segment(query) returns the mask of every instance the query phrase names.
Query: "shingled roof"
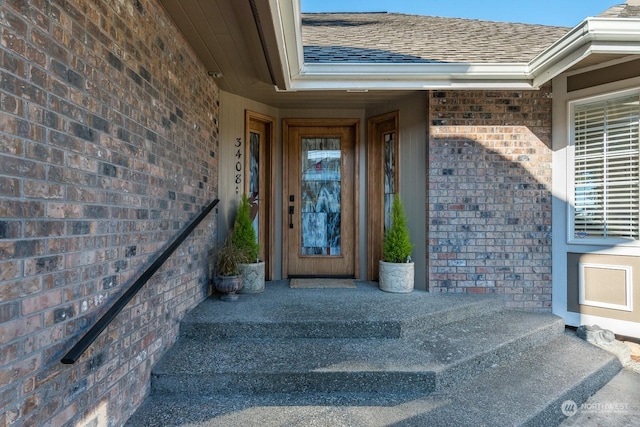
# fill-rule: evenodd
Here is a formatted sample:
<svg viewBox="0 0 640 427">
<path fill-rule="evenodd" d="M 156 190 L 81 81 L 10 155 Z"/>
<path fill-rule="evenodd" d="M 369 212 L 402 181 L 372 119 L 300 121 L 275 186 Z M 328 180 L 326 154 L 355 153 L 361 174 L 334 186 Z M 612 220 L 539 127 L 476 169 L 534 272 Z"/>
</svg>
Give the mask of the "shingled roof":
<svg viewBox="0 0 640 427">
<path fill-rule="evenodd" d="M 412 15 L 381 12 L 377 13 L 314 13 L 302 15 L 302 28 L 305 63 L 526 63 L 569 31 L 569 28 L 538 25 Z"/>
<path fill-rule="evenodd" d="M 612 18 L 640 18 L 640 6 L 634 6 L 627 4 L 621 4 L 612 7 L 604 11 L 599 17 Z"/>
</svg>

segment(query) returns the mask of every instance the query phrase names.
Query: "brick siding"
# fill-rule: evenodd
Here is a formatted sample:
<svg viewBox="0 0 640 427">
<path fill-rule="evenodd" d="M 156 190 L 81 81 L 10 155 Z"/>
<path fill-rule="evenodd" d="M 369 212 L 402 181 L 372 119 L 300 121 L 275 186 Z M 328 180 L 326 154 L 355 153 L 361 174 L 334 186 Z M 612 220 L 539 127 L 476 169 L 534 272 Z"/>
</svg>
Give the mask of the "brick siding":
<svg viewBox="0 0 640 427">
<path fill-rule="evenodd" d="M 546 87 L 538 91 L 433 91 L 429 97 L 428 198 L 428 287 L 432 292 L 503 293 L 508 307 L 545 311 L 551 308 L 551 160 L 551 87 Z"/>
<path fill-rule="evenodd" d="M 0 393 L 0 425 L 122 425 L 148 393 L 150 368 L 176 339 L 179 319 L 206 296 L 211 246 L 215 240 L 216 216 L 212 213 L 168 261 L 75 365 L 61 365 L 60 358 L 176 235 L 210 201 L 217 197 L 218 89 L 164 11 L 154 0 L 7 0 L 0 3 Z"/>
</svg>

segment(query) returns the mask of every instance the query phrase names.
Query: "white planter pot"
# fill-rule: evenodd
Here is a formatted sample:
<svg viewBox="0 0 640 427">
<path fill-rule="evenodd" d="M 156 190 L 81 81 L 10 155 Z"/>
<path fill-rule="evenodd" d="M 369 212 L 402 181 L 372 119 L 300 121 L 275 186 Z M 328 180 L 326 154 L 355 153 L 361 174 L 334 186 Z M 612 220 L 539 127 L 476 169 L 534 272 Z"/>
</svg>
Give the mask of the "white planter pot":
<svg viewBox="0 0 640 427">
<path fill-rule="evenodd" d="M 413 291 L 414 287 L 414 263 L 392 263 L 381 261 L 379 263 L 379 288 L 384 291 L 395 293 L 408 293 Z"/>
<path fill-rule="evenodd" d="M 239 293 L 259 293 L 264 291 L 265 287 L 265 262 L 257 262 L 259 263 L 239 264 L 240 273 L 243 277 L 243 286 Z"/>
</svg>

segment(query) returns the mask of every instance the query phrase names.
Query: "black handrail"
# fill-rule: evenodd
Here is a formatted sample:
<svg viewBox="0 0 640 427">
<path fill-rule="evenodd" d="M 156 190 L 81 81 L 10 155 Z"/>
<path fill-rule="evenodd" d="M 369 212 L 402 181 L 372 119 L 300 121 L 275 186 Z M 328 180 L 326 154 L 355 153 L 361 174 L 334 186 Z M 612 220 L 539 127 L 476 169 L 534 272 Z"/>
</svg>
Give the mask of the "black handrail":
<svg viewBox="0 0 640 427">
<path fill-rule="evenodd" d="M 144 272 L 135 282 L 109 309 L 94 325 L 66 354 L 60 361 L 64 364 L 74 364 L 100 334 L 113 320 L 117 315 L 173 253 L 178 247 L 220 201 L 216 198 L 205 208 L 173 242 Z"/>
</svg>

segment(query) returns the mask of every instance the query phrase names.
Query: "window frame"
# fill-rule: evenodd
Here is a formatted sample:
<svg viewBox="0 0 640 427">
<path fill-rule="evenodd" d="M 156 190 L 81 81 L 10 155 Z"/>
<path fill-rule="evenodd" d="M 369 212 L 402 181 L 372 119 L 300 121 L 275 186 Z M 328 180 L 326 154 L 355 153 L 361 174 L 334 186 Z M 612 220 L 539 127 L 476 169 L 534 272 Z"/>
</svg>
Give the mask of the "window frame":
<svg viewBox="0 0 640 427">
<path fill-rule="evenodd" d="M 631 238 L 617 237 L 592 237 L 578 238 L 575 234 L 575 195 L 576 186 L 575 149 L 576 136 L 575 134 L 576 108 L 583 105 L 625 98 L 632 96 L 636 96 L 640 99 L 640 87 L 612 92 L 605 94 L 577 99 L 569 101 L 567 110 L 568 118 L 568 131 L 569 139 L 568 143 L 567 170 L 567 244 L 573 244 L 611 247 L 612 246 L 623 246 L 640 247 L 640 238 L 637 240 Z M 637 145 L 640 150 L 640 137 Z M 638 209 L 640 209 L 640 200 L 638 203 Z M 638 221 L 640 228 L 640 218 Z"/>
</svg>

